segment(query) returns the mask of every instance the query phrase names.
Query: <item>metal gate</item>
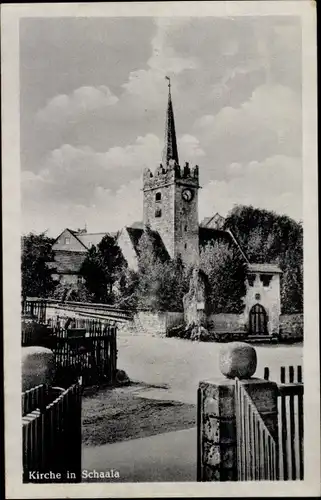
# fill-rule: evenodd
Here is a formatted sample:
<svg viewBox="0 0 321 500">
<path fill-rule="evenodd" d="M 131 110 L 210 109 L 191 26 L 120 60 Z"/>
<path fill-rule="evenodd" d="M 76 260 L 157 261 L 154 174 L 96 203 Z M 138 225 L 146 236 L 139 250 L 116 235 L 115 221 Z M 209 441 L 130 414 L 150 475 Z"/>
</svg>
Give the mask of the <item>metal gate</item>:
<svg viewBox="0 0 321 500">
<path fill-rule="evenodd" d="M 275 440 L 266 426 L 251 398 L 238 379 L 235 379 L 235 386 L 236 431 L 237 437 L 237 481 L 278 480 L 278 465 L 277 446 Z"/>
<path fill-rule="evenodd" d="M 267 314 L 263 306 L 259 304 L 255 304 L 250 310 L 249 321 L 249 335 L 268 335 L 267 324 Z"/>
</svg>

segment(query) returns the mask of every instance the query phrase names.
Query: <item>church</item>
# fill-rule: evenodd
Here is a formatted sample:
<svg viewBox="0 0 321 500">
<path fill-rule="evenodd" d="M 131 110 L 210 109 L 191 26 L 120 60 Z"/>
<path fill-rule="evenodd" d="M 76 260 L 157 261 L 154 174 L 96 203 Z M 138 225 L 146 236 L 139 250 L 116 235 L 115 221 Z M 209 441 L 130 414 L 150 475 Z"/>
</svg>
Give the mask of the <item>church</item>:
<svg viewBox="0 0 321 500">
<path fill-rule="evenodd" d="M 246 295 L 244 299 L 245 306 L 242 318 L 242 323 L 252 335 L 273 335 L 278 333 L 281 310 L 280 297 L 280 276 L 282 272 L 276 265 L 250 263 L 241 246 L 231 231 L 224 229 L 224 218 L 218 214 L 205 218 L 200 224 L 198 216 L 198 195 L 200 187 L 199 178 L 200 169 L 198 165 L 192 166 L 188 163 L 180 166 L 170 82 L 169 79 L 166 119 L 165 142 L 162 161 L 153 173 L 149 168 L 143 172 L 143 221 L 122 228 L 115 236 L 129 267 L 137 270 L 137 247 L 147 225 L 151 229 L 158 247 L 168 254 L 169 258 L 174 259 L 179 256 L 187 266 L 198 267 L 201 248 L 210 242 L 225 242 L 235 247 L 247 266 Z M 83 261 L 89 248 L 99 243 L 106 233 L 89 233 L 85 230 L 76 231 L 66 228 L 54 242 L 53 249 L 55 256 L 55 278 L 66 284 L 80 283 L 82 279 L 79 273 Z"/>
</svg>

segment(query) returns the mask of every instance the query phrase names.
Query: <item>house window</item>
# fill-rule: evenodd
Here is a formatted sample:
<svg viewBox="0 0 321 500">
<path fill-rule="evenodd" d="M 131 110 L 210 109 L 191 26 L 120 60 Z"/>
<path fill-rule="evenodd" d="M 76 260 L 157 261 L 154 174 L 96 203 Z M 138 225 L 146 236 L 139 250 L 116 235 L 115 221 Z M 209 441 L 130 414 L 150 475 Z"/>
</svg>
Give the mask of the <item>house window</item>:
<svg viewBox="0 0 321 500">
<path fill-rule="evenodd" d="M 155 200 L 156 202 L 160 202 L 161 200 L 161 193 L 159 192 L 157 192 L 155 196 Z"/>
<path fill-rule="evenodd" d="M 160 208 L 156 208 L 155 213 L 155 217 L 156 217 L 158 218 L 162 216 L 162 212 Z"/>
<path fill-rule="evenodd" d="M 70 237 L 65 237 L 65 244 L 68 245 L 70 244 Z"/>
<path fill-rule="evenodd" d="M 77 277 L 77 283 L 78 285 L 82 284 L 84 280 L 83 281 L 83 276 L 79 275 Z"/>
<path fill-rule="evenodd" d="M 268 287 L 269 286 L 272 279 L 272 275 L 268 274 L 261 274 L 260 277 L 260 279 L 264 287 Z"/>
<path fill-rule="evenodd" d="M 252 286 L 250 287 L 254 286 L 255 279 L 255 275 L 250 274 L 250 275 L 247 276 L 247 278 L 249 286 Z"/>
</svg>

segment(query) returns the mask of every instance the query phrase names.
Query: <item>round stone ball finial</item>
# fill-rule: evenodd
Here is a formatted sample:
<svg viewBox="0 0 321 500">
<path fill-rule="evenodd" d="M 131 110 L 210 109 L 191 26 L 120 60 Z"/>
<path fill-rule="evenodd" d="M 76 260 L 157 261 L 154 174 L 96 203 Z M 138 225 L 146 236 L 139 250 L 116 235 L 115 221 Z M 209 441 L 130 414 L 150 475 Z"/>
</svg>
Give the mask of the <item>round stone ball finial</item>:
<svg viewBox="0 0 321 500">
<path fill-rule="evenodd" d="M 51 385 L 54 379 L 56 370 L 55 365 L 55 354 L 50 350 L 40 346 L 30 346 L 28 347 L 22 347 L 22 390 L 23 392 L 41 384 L 46 384 Z"/>
<path fill-rule="evenodd" d="M 233 378 L 246 379 L 251 378 L 255 373 L 257 366 L 257 359 L 256 350 L 250 345 L 244 342 L 230 342 L 221 347 L 219 358 L 219 365 L 221 373 L 228 378 L 235 379 Z"/>
</svg>

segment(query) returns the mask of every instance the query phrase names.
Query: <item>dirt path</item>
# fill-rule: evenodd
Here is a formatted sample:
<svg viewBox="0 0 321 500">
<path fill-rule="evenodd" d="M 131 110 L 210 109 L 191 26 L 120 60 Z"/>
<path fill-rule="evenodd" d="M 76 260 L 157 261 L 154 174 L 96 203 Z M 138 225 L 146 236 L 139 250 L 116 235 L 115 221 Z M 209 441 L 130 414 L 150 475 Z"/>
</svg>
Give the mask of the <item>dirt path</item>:
<svg viewBox="0 0 321 500">
<path fill-rule="evenodd" d="M 192 404 L 185 404 L 181 402 L 157 399 L 149 399 L 147 395 L 151 388 L 159 392 L 167 392 L 165 388 L 139 384 L 133 384 L 122 388 L 92 388 L 84 392 L 82 404 L 82 434 L 84 446 L 95 446 L 155 435 L 166 432 L 191 428 L 196 425 L 196 407 Z"/>
</svg>

